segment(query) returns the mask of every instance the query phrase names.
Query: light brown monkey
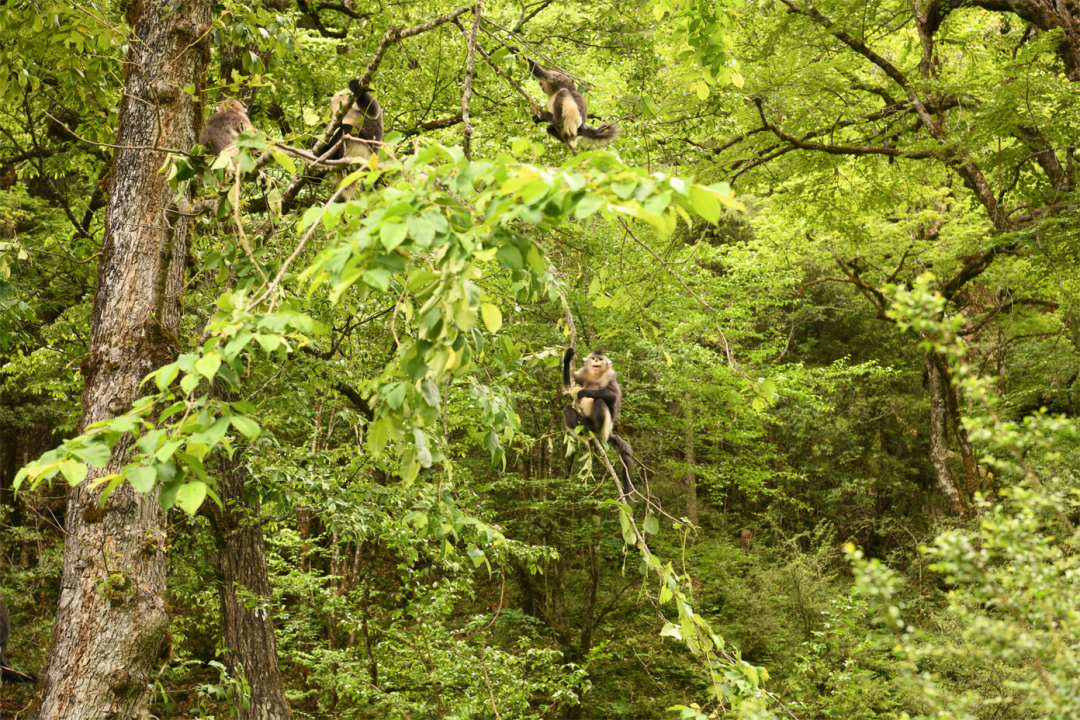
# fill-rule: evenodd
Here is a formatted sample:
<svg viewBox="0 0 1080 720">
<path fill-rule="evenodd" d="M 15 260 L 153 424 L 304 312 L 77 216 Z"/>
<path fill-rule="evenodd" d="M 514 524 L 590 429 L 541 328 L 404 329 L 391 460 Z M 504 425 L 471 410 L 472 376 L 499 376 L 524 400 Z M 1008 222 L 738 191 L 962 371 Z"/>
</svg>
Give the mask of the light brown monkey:
<svg viewBox="0 0 1080 720">
<path fill-rule="evenodd" d="M 199 144 L 210 147 L 213 154 L 217 155 L 226 150 L 235 159 L 237 153 L 236 140 L 240 134 L 251 130 L 253 126 L 242 103 L 235 99 L 230 98 L 224 101 L 220 106 L 218 111 L 207 120 L 204 128 L 199 138 Z"/>
<path fill-rule="evenodd" d="M 534 119 L 534 123 L 549 122 L 547 132 L 571 147 L 576 148 L 579 139 L 583 138 L 595 145 L 601 145 L 615 138 L 620 130 L 613 123 L 596 129 L 587 125 L 587 107 L 584 97 L 577 91 L 575 82 L 564 74 L 552 71 L 545 71 L 530 59 L 529 64 L 531 73 L 539 82 L 548 99 L 547 109 Z M 518 53 L 518 48 L 510 47 L 511 52 Z"/>
<path fill-rule="evenodd" d="M 568 431 L 573 431 L 580 425 L 585 427 L 604 442 L 614 445 L 619 453 L 622 466 L 622 500 L 626 502 L 634 489 L 630 476 L 633 454 L 632 446 L 612 431 L 620 410 L 622 394 L 610 359 L 602 351 L 595 351 L 585 358 L 584 364 L 578 371 L 571 373 L 571 363 L 576 351 L 571 347 L 565 351 L 563 363 L 562 388 L 565 392 L 576 386 L 580 386 L 574 404 L 564 408 L 564 425 Z"/>
</svg>

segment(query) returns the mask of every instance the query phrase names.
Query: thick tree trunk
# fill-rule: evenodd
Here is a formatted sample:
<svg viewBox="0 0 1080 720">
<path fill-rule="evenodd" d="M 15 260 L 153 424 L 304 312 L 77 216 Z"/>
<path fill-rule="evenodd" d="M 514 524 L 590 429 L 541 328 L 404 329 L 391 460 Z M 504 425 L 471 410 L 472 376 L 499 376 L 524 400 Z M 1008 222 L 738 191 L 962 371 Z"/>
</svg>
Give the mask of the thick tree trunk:
<svg viewBox="0 0 1080 720">
<path fill-rule="evenodd" d="M 948 443 L 950 422 L 949 411 L 951 389 L 948 380 L 933 353 L 926 353 L 925 358 L 927 381 L 931 407 L 930 428 L 930 457 L 940 490 L 945 498 L 951 513 L 963 516 L 967 511 L 965 499 L 961 494 L 949 462 L 948 453 Z"/>
<path fill-rule="evenodd" d="M 178 342 L 182 285 L 188 235 L 186 219 L 165 214 L 173 195 L 161 170 L 166 153 L 145 147 L 186 148 L 194 144 L 201 121 L 199 102 L 179 90 L 186 85 L 205 86 L 206 48 L 194 44 L 210 22 L 210 0 L 148 0 L 130 5 L 129 16 L 135 37 L 131 37 L 106 221 L 106 237 L 100 260 L 89 349 L 81 367 L 85 379 L 81 427 L 125 412 L 139 395 L 138 385 L 147 373 L 172 360 L 180 348 Z M 54 639 L 30 717 L 43 720 L 145 717 L 148 686 L 170 652 L 169 617 L 164 601 L 166 566 L 165 516 L 155 495 L 142 496 L 124 484 L 111 495 L 104 511 L 99 510 L 99 493 L 84 483 L 69 492 L 63 576 Z M 119 470 L 127 456 L 131 440 L 118 442 L 107 468 L 90 468 L 89 479 Z"/>
<path fill-rule="evenodd" d="M 220 490 L 225 512 L 221 513 L 215 505 L 210 512 L 217 547 L 221 579 L 220 604 L 223 644 L 227 648 L 226 661 L 231 673 L 243 673 L 251 688 L 250 707 L 240 711 L 239 720 L 284 720 L 292 717 L 280 673 L 272 619 L 267 607 L 272 604 L 263 533 L 257 521 L 258 512 L 243 499 L 247 471 L 238 455 L 233 460 L 223 459 Z M 263 600 L 259 605 L 248 610 L 244 600 L 252 594 Z"/>
</svg>

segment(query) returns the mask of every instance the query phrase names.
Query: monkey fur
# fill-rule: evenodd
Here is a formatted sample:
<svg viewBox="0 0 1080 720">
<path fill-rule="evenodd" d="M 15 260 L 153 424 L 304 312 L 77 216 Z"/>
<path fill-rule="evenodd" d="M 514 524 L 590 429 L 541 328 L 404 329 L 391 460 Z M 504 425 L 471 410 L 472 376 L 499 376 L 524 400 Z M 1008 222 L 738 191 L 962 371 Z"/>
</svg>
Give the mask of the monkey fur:
<svg viewBox="0 0 1080 720">
<path fill-rule="evenodd" d="M 210 147 L 213 154 L 218 156 L 221 152 L 226 151 L 235 158 L 237 152 L 236 141 L 240 134 L 251 130 L 253 126 L 242 103 L 235 99 L 230 98 L 224 101 L 217 112 L 208 119 L 199 138 L 199 144 Z"/>
<path fill-rule="evenodd" d="M 375 153 L 384 136 L 383 109 L 370 93 L 371 87 L 360 87 L 359 80 L 355 79 L 348 82 L 348 89 L 336 93 L 331 100 L 331 112 L 335 118 L 344 103 L 349 101 L 352 96 L 356 98 L 342 120 L 342 124 L 330 138 L 329 145 L 334 145 L 344 137 L 343 144 L 330 159 L 357 158 L 367 160 Z M 346 197 L 351 197 L 355 189 L 351 187 L 345 191 Z"/>
<path fill-rule="evenodd" d="M 23 673 L 10 668 L 5 657 L 6 648 L 10 637 L 10 622 L 8 610 L 4 602 L 0 598 L 0 672 L 3 682 L 14 683 L 35 683 L 39 681 L 35 675 Z"/>
<path fill-rule="evenodd" d="M 576 148 L 578 141 L 582 138 L 593 144 L 603 144 L 615 138 L 620 130 L 613 123 L 596 129 L 587 125 L 587 105 L 582 95 L 577 91 L 575 83 L 570 77 L 558 72 L 542 70 L 533 60 L 529 59 L 530 72 L 538 81 L 548 98 L 547 109 L 534 119 L 534 123 L 548 122 L 547 132 L 572 148 Z M 520 49 L 510 46 L 510 51 L 516 54 Z"/>
<path fill-rule="evenodd" d="M 576 351 L 572 347 L 567 349 L 563 359 L 562 390 L 567 391 L 576 386 L 581 386 L 574 404 L 564 408 L 564 427 L 573 432 L 579 425 L 583 426 L 603 441 L 615 446 L 619 454 L 622 466 L 622 501 L 626 502 L 634 489 L 630 476 L 633 454 L 632 446 L 612 431 L 620 410 L 622 393 L 610 360 L 603 352 L 595 351 L 586 357 L 582 367 L 577 372 L 571 372 L 571 364 Z"/>
</svg>

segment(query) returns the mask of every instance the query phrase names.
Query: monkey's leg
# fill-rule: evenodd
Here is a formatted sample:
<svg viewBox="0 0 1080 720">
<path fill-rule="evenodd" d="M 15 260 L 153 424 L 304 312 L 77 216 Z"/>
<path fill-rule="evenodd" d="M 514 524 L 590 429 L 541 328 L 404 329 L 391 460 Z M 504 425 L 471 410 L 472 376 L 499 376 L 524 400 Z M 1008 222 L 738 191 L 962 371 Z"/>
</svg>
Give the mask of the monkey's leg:
<svg viewBox="0 0 1080 720">
<path fill-rule="evenodd" d="M 573 406 L 566 406 L 564 409 L 564 427 L 569 431 L 574 431 L 579 426 L 581 418 Z"/>
<path fill-rule="evenodd" d="M 612 418 L 607 403 L 600 399 L 595 399 L 592 405 L 590 420 L 590 429 L 605 442 L 607 442 L 611 434 L 613 426 Z"/>
<path fill-rule="evenodd" d="M 553 122 L 553 116 L 551 112 L 545 110 L 540 112 L 540 116 L 534 116 L 533 120 L 534 124 L 538 124 L 544 122 L 550 123 Z"/>
</svg>

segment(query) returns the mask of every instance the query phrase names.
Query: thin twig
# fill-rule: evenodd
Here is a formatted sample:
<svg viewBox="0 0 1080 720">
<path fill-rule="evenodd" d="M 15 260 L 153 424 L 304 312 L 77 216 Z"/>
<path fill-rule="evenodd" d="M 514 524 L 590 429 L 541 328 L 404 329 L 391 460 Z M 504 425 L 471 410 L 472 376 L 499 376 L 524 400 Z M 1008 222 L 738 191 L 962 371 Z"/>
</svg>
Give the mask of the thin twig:
<svg viewBox="0 0 1080 720">
<path fill-rule="evenodd" d="M 488 690 L 494 713 L 497 719 L 498 720 L 502 720 L 501 716 L 498 710 L 488 675 L 484 654 L 484 648 L 485 640 L 481 635 L 480 654 L 481 663 L 486 686 Z"/>
<path fill-rule="evenodd" d="M 279 272 L 267 289 L 261 296 L 251 301 L 246 310 L 251 310 L 272 294 L 280 283 L 292 263 L 298 256 L 303 249 L 315 230 L 321 223 L 321 216 L 307 232 L 302 239 L 295 250 L 285 262 L 282 266 Z M 325 208 L 335 201 L 345 188 L 339 188 L 326 202 L 323 207 Z"/>
<path fill-rule="evenodd" d="M 668 267 L 669 263 L 664 260 L 648 245 L 636 237 L 624 220 L 620 218 L 618 219 L 630 237 L 640 246 L 648 251 L 699 303 L 711 312 L 714 325 L 724 346 L 726 356 L 731 369 L 736 370 L 737 368 L 729 343 L 719 324 L 717 311 L 684 282 L 677 274 Z"/>
</svg>

